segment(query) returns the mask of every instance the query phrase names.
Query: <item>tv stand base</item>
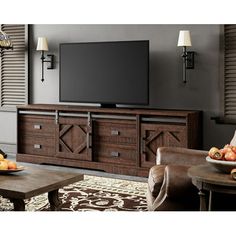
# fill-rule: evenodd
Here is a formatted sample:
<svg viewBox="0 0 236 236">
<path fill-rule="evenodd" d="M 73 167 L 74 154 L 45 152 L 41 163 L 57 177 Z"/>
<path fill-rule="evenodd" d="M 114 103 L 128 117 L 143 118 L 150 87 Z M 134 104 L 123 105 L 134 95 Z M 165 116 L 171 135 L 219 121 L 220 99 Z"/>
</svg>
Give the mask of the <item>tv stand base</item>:
<svg viewBox="0 0 236 236">
<path fill-rule="evenodd" d="M 135 176 L 147 177 L 149 169 L 156 163 L 156 151 L 159 146 L 171 146 L 201 149 L 201 112 L 196 111 L 171 110 L 115 108 L 103 108 L 86 106 L 37 104 L 31 104 L 33 105 L 17 106 L 17 161 L 44 164 L 49 164 L 82 168 L 105 171 L 111 173 Z"/>
</svg>

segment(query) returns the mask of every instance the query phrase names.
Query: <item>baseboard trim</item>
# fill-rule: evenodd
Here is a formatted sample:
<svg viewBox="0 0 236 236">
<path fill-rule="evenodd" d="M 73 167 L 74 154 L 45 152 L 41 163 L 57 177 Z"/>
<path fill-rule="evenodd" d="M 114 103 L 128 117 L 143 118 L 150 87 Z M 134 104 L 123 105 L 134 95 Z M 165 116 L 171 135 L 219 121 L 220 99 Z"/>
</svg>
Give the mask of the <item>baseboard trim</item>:
<svg viewBox="0 0 236 236">
<path fill-rule="evenodd" d="M 16 145 L 16 143 L 6 143 L 0 142 L 0 149 L 6 153 L 8 155 L 10 155 L 15 156 L 16 154 L 16 148 L 17 150 Z"/>
</svg>

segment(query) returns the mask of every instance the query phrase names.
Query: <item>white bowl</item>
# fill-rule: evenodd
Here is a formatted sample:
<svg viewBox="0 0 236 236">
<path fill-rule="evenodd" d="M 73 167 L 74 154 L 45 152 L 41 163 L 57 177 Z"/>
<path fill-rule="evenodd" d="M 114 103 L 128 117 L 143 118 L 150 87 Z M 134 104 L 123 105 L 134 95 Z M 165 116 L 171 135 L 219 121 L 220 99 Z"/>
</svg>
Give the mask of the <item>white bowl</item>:
<svg viewBox="0 0 236 236">
<path fill-rule="evenodd" d="M 230 173 L 232 169 L 236 168 L 236 161 L 231 161 L 217 160 L 213 159 L 208 156 L 206 157 L 206 161 L 212 165 L 218 170 L 225 173 Z"/>
</svg>

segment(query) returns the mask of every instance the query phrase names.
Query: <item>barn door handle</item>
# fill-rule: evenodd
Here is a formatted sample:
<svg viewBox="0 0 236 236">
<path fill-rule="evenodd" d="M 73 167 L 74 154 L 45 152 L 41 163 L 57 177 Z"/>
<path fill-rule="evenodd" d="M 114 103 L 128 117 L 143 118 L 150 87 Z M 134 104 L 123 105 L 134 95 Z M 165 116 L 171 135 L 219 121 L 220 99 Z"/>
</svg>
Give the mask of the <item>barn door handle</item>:
<svg viewBox="0 0 236 236">
<path fill-rule="evenodd" d="M 91 114 L 92 113 L 88 112 L 87 128 L 86 140 L 87 144 L 87 149 L 88 149 L 92 147 L 92 136 L 91 138 L 92 132 L 92 123 Z"/>
<path fill-rule="evenodd" d="M 141 151 L 142 153 L 146 153 L 146 143 L 144 138 L 142 138 L 141 143 Z"/>
</svg>

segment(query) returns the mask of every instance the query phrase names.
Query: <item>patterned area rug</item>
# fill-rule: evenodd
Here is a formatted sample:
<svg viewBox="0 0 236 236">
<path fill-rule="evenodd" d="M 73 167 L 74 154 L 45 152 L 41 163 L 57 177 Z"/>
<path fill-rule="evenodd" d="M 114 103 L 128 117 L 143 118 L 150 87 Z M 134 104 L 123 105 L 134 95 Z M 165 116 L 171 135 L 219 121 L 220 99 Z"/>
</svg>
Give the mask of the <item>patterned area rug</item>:
<svg viewBox="0 0 236 236">
<path fill-rule="evenodd" d="M 66 186 L 62 189 L 59 189 L 59 196 L 62 202 L 61 211 L 147 211 L 146 195 L 147 183 L 116 179 L 100 177 L 91 176 L 85 175 L 83 180 L 70 185 Z M 49 211 L 49 205 L 46 193 L 33 198 L 25 200 L 26 204 L 26 211 Z M 13 210 L 13 204 L 7 199 L 0 197 L 0 211 L 9 211 Z"/>
</svg>

